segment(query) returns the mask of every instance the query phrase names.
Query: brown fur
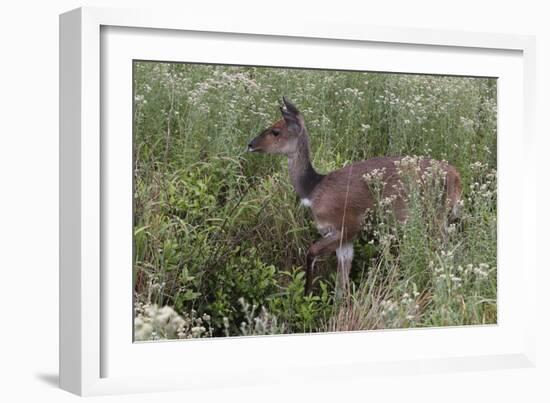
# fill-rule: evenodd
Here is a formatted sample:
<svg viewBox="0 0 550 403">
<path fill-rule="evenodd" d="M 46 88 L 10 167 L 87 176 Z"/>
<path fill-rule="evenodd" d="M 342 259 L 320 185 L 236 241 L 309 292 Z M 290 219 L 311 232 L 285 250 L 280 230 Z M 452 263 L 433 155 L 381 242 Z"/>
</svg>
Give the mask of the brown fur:
<svg viewBox="0 0 550 403">
<path fill-rule="evenodd" d="M 399 175 L 396 166 L 396 162 L 400 161 L 402 157 L 376 157 L 363 161 L 357 162 L 326 175 L 315 188 L 310 197 L 312 213 L 316 222 L 322 224 L 327 223 L 343 234 L 342 238 L 344 242 L 353 240 L 362 227 L 364 212 L 374 207 L 374 198 L 365 181 L 364 175 L 376 169 L 384 169 L 382 181 L 385 185 L 381 197 L 396 195 L 396 199 L 393 203 L 393 210 L 398 220 L 403 221 L 407 218 L 407 210 Z M 449 209 L 459 201 L 461 188 L 459 175 L 455 168 L 447 163 L 423 158 L 420 162 L 420 167 L 424 170 L 433 164 L 438 164 L 446 176 L 446 201 Z"/>
</svg>

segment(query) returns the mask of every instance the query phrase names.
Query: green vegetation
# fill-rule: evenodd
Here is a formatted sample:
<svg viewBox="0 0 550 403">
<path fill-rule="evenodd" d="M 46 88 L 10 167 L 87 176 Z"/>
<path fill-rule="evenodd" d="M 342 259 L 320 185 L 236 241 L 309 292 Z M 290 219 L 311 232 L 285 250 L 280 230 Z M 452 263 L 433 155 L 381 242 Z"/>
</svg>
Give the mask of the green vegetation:
<svg viewBox="0 0 550 403">
<path fill-rule="evenodd" d="M 496 79 L 435 76 L 136 62 L 134 77 L 134 250 L 135 335 L 137 340 L 267 334 L 496 323 Z M 355 257 L 352 270 L 352 292 L 345 299 L 334 301 L 336 259 L 333 255 L 316 262 L 316 287 L 313 296 L 303 296 L 305 251 L 318 236 L 307 208 L 300 206 L 288 177 L 285 157 L 245 153 L 246 145 L 258 132 L 280 118 L 278 103 L 284 94 L 302 111 L 310 134 L 313 164 L 322 174 L 356 161 L 382 155 L 423 156 L 447 160 L 459 170 L 463 181 L 463 205 L 460 220 L 450 226 L 447 237 L 438 236 L 431 225 L 429 192 L 411 191 L 409 220 L 403 225 L 396 223 L 381 204 L 369 216 L 363 236 L 355 242 Z"/>
</svg>

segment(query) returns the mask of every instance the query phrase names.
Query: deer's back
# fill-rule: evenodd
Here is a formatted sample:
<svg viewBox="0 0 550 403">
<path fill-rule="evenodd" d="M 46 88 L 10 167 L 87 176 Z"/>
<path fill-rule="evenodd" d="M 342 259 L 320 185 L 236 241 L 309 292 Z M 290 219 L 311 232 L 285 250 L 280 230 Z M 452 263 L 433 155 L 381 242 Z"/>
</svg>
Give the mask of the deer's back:
<svg viewBox="0 0 550 403">
<path fill-rule="evenodd" d="M 403 190 L 399 175 L 398 164 L 402 157 L 378 157 L 354 163 L 345 167 L 327 174 L 315 188 L 310 197 L 311 209 L 316 222 L 320 229 L 325 227 L 338 230 L 345 229 L 344 238 L 352 239 L 362 227 L 363 219 L 366 210 L 373 208 L 375 199 L 365 179 L 366 174 L 378 173 L 383 184 L 382 197 L 392 196 L 394 213 L 398 219 L 405 220 L 407 213 Z M 452 177 L 453 183 L 458 182 L 458 192 L 460 191 L 459 178 L 456 169 L 447 163 L 428 159 L 423 159 L 418 162 L 422 171 L 434 164 L 438 164 L 445 174 Z M 453 191 L 457 192 L 456 185 Z"/>
</svg>

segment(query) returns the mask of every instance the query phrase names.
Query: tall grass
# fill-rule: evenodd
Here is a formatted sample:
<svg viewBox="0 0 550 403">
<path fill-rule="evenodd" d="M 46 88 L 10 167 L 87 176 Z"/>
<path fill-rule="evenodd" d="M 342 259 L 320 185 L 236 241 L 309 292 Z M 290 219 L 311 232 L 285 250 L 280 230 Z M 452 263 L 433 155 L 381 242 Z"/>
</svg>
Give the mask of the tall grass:
<svg viewBox="0 0 550 403">
<path fill-rule="evenodd" d="M 363 329 L 496 323 L 496 83 L 495 79 L 354 72 L 136 62 L 134 66 L 134 273 L 137 339 L 178 338 Z M 450 226 L 443 237 L 433 231 L 429 194 L 411 192 L 409 220 L 402 226 L 380 207 L 372 213 L 361 238 L 356 241 L 352 272 L 353 292 L 340 302 L 334 302 L 335 257 L 327 257 L 317 264 L 317 288 L 313 296 L 303 297 L 305 251 L 318 237 L 307 209 L 299 205 L 288 177 L 285 158 L 244 153 L 249 140 L 280 116 L 276 105 L 283 94 L 292 99 L 304 114 L 311 139 L 313 165 L 323 174 L 355 161 L 381 155 L 422 156 L 447 160 L 459 170 L 463 181 L 463 206 L 460 220 Z"/>
</svg>

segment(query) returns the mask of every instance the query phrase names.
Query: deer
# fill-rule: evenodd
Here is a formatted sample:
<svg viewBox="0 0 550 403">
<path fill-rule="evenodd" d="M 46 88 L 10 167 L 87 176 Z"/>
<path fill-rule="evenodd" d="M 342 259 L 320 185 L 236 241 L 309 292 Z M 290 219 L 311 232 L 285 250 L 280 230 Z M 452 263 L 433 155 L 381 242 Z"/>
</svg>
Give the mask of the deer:
<svg viewBox="0 0 550 403">
<path fill-rule="evenodd" d="M 374 172 L 382 172 L 383 182 L 382 197 L 391 197 L 392 202 L 390 207 L 398 221 L 405 222 L 407 218 L 406 190 L 402 184 L 397 166 L 403 157 L 387 156 L 375 157 L 352 163 L 344 167 L 322 175 L 313 167 L 310 156 L 309 136 L 304 117 L 292 102 L 283 96 L 282 103 L 279 107 L 282 117 L 251 140 L 246 151 L 253 152 L 285 155 L 288 160 L 288 170 L 293 188 L 300 199 L 302 205 L 310 209 L 316 227 L 321 237 L 308 248 L 306 256 L 305 295 L 311 295 L 312 291 L 314 266 L 317 258 L 336 252 L 337 259 L 336 296 L 343 295 L 349 290 L 350 273 L 354 254 L 353 242 L 363 228 L 366 212 L 374 208 L 376 201 L 372 191 L 365 180 L 365 175 Z M 461 187 L 461 180 L 457 169 L 445 161 L 422 158 L 418 164 L 423 172 L 435 164 L 440 168 L 444 177 L 443 204 L 443 216 L 456 215 L 460 205 Z"/>
</svg>

